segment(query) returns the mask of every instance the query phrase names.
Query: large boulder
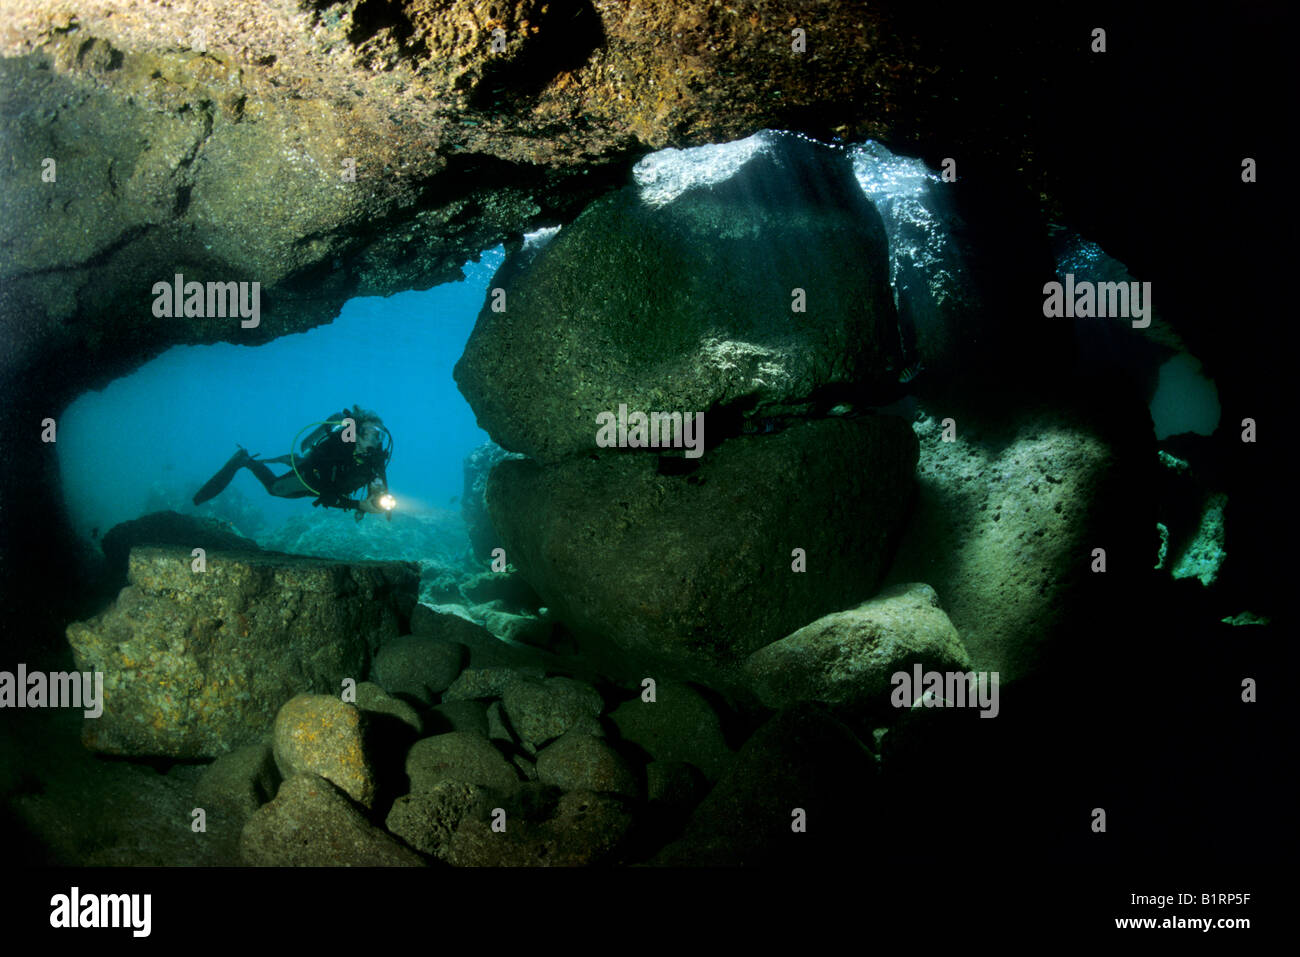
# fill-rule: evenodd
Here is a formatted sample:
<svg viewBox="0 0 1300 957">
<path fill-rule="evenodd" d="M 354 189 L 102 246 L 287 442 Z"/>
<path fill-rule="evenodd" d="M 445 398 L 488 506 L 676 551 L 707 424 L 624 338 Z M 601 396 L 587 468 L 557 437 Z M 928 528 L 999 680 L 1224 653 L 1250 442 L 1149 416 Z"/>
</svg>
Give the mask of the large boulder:
<svg viewBox="0 0 1300 957">
<path fill-rule="evenodd" d="M 597 415 L 620 410 L 692 414 L 717 410 L 754 421 L 808 409 L 827 394 L 882 392 L 897 381 L 901 355 L 887 268 L 885 229 L 841 153 L 793 137 L 762 133 L 751 139 L 742 165 L 726 179 L 703 185 L 649 182 L 644 189 L 627 188 L 598 200 L 542 249 L 509 256 L 492 283 L 506 298 L 489 295 L 454 375 L 484 429 L 503 447 L 549 463 L 596 447 Z M 705 419 L 717 435 L 737 426 L 722 414 Z"/>
<path fill-rule="evenodd" d="M 532 461 L 504 461 L 495 468 L 488 486 L 488 504 L 509 556 L 557 616 L 609 667 L 621 671 L 654 665 L 711 683 L 726 679 L 725 671 L 748 654 L 819 617 L 869 597 L 881 579 L 911 499 L 917 440 L 904 421 L 889 416 L 804 421 L 773 435 L 735 437 L 704 456 L 691 475 L 662 475 L 652 454 L 609 454 L 542 468 Z M 795 572 L 793 550 L 804 549 L 807 571 Z"/>
<path fill-rule="evenodd" d="M 70 623 L 66 632 L 79 670 L 104 674 L 103 714 L 84 722 L 82 738 L 88 748 L 106 753 L 191 758 L 213 757 L 259 739 L 269 732 L 279 707 L 299 692 L 338 693 L 343 679 L 362 680 L 370 655 L 383 639 L 397 635 L 414 602 L 417 573 L 409 563 L 343 563 L 266 553 L 207 553 L 205 571 L 195 572 L 189 547 L 135 547 L 129 556 L 129 583 L 111 607 L 88 621 Z"/>
<path fill-rule="evenodd" d="M 1114 624 L 1098 617 L 1150 573 L 1157 556 L 1152 490 L 1157 464 L 1149 417 L 1141 406 L 1126 408 L 1097 396 L 1081 401 L 1016 399 L 966 390 L 925 400 L 913 426 L 920 440 L 917 505 L 886 584 L 926 581 L 933 587 L 978 671 L 997 671 L 1004 685 L 1047 663 L 1049 653 L 1071 655 L 1065 642 L 1053 650 L 1046 642 L 1072 632 L 1085 639 L 1090 629 Z M 952 418 L 953 439 L 944 441 L 944 418 Z M 1104 550 L 1105 572 L 1099 570 L 1097 549 Z"/>
<path fill-rule="evenodd" d="M 492 467 L 499 461 L 512 455 L 490 440 L 475 448 L 465 459 L 463 465 L 464 483 L 461 498 L 461 515 L 465 524 L 473 553 L 476 558 L 485 562 L 490 559 L 492 550 L 498 545 L 487 511 L 484 495 L 487 479 Z"/>
<path fill-rule="evenodd" d="M 256 542 L 242 535 L 228 523 L 218 519 L 188 515 L 167 510 L 152 513 L 116 525 L 103 535 L 100 543 L 108 566 L 107 571 L 113 586 L 119 588 L 126 585 L 128 558 L 133 547 L 144 545 L 183 545 L 190 549 L 200 546 L 208 551 L 219 550 L 229 552 L 254 551 L 261 550 Z"/>
</svg>

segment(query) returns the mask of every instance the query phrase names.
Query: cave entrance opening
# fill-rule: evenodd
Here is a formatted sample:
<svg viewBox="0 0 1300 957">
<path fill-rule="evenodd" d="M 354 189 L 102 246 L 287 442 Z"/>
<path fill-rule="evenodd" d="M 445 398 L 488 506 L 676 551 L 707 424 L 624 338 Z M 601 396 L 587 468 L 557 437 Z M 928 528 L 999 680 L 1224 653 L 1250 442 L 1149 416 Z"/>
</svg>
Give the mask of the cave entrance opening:
<svg viewBox="0 0 1300 957">
<path fill-rule="evenodd" d="M 173 348 L 102 390 L 78 396 L 60 419 L 57 446 L 64 493 L 75 531 L 91 545 L 118 523 L 163 510 L 223 520 L 264 547 L 341 558 L 459 559 L 468 546 L 460 513 L 464 458 L 487 438 L 452 379 L 452 368 L 462 352 L 504 252 L 499 246 L 464 267 L 465 279 L 426 290 L 348 300 L 334 322 L 253 347 L 224 343 Z M 358 523 L 351 512 L 312 507 L 311 500 L 270 497 L 252 471 L 241 468 L 222 493 L 196 508 L 191 497 L 241 447 L 267 460 L 286 454 L 303 428 L 356 405 L 377 412 L 395 441 L 386 479 L 399 504 L 391 523 L 373 515 Z"/>
</svg>

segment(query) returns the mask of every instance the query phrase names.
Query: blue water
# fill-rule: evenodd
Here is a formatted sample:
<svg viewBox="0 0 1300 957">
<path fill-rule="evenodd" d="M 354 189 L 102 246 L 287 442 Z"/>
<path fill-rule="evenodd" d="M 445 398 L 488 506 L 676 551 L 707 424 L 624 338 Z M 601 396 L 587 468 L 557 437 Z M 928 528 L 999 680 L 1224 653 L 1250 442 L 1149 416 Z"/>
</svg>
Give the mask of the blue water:
<svg viewBox="0 0 1300 957">
<path fill-rule="evenodd" d="M 299 430 L 356 403 L 379 413 L 394 437 L 394 454 L 388 470 L 389 484 L 403 514 L 427 514 L 437 509 L 459 510 L 450 500 L 461 493 L 464 455 L 487 439 L 453 381 L 452 368 L 461 355 L 503 251 L 498 247 L 465 267 L 466 280 L 425 291 L 350 300 L 333 323 L 255 347 L 226 344 L 176 347 L 101 391 L 81 395 L 59 419 L 57 445 L 65 493 L 75 527 L 86 536 L 94 526 L 101 531 L 162 506 L 190 512 L 189 498 L 240 446 L 269 458 L 286 453 Z M 211 506 L 253 537 L 292 516 L 321 511 L 310 501 L 271 498 L 252 475 L 243 470 Z"/>
</svg>

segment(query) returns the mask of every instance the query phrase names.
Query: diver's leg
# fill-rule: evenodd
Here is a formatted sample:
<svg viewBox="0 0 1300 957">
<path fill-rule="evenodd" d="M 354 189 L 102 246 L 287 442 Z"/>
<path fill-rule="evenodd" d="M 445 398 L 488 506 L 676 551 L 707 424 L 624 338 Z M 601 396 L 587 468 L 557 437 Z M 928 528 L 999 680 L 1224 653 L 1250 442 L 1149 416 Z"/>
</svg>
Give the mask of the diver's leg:
<svg viewBox="0 0 1300 957">
<path fill-rule="evenodd" d="M 228 461 L 193 497 L 193 503 L 197 506 L 213 498 L 222 492 L 228 485 L 240 468 L 250 463 L 251 459 L 246 451 L 241 447 Z"/>
<path fill-rule="evenodd" d="M 273 488 L 276 481 L 276 477 L 268 466 L 262 462 L 258 461 L 250 456 L 244 464 L 255 476 L 269 493 L 276 494 Z"/>
<path fill-rule="evenodd" d="M 313 497 L 317 494 L 305 486 L 295 473 L 291 471 L 274 480 L 273 485 L 268 487 L 268 491 L 273 495 L 286 498 Z"/>
<path fill-rule="evenodd" d="M 265 463 L 250 458 L 244 465 L 257 477 L 269 494 L 278 497 L 292 498 L 309 496 L 315 494 L 305 487 L 293 471 L 277 477 Z"/>
</svg>

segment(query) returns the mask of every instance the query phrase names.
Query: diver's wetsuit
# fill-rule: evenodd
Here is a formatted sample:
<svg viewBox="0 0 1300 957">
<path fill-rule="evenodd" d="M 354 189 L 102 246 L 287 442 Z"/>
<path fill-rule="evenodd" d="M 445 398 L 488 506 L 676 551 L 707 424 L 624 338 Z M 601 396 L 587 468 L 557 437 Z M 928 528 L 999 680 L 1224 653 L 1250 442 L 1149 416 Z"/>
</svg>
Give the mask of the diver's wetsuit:
<svg viewBox="0 0 1300 957">
<path fill-rule="evenodd" d="M 196 506 L 214 497 L 226 488 L 240 468 L 248 468 L 272 495 L 286 498 L 317 497 L 313 505 L 360 511 L 378 511 L 347 495 L 357 489 L 366 488 L 372 498 L 387 490 L 386 467 L 390 452 L 384 449 L 380 434 L 386 431 L 378 419 L 351 413 L 346 409 L 318 428 L 303 444 L 306 450 L 300 458 L 287 455 L 261 462 L 241 448 L 195 495 L 193 500 Z M 351 416 L 356 423 L 357 441 L 343 441 L 343 429 L 336 423 Z M 296 469 L 277 477 L 268 466 L 267 462 L 293 465 Z"/>
</svg>

